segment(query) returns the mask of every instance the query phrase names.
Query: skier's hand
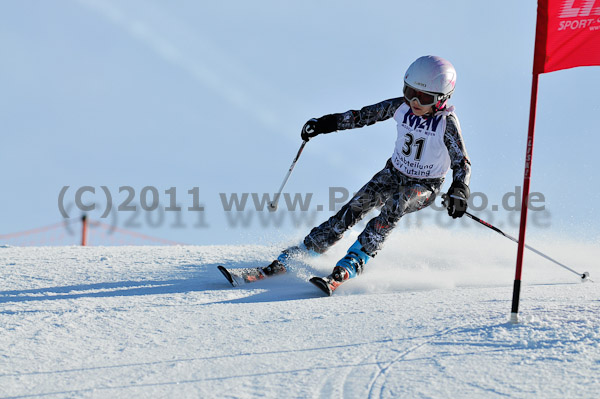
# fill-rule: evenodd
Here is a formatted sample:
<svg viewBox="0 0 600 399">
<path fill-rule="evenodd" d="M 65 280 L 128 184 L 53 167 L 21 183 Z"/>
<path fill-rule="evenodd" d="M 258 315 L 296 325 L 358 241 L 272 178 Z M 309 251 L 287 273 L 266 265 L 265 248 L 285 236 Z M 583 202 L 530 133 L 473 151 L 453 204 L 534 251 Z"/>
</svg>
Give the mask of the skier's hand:
<svg viewBox="0 0 600 399">
<path fill-rule="evenodd" d="M 317 129 L 318 121 L 316 118 L 313 118 L 308 121 L 305 124 L 302 129 L 301 136 L 301 137 L 303 141 L 308 141 L 311 139 L 310 138 L 314 137 L 320 133 L 315 129 Z"/>
<path fill-rule="evenodd" d="M 470 195 L 470 191 L 469 187 L 465 184 L 459 181 L 454 181 L 448 191 L 448 192 L 444 197 L 444 204 L 447 208 L 449 216 L 455 219 L 463 216 L 467 209 L 467 201 Z"/>
<path fill-rule="evenodd" d="M 311 138 L 323 133 L 329 133 L 337 130 L 337 117 L 331 113 L 330 115 L 326 115 L 320 118 L 313 118 L 306 122 L 302 129 L 301 134 L 301 139 L 308 142 Z"/>
</svg>

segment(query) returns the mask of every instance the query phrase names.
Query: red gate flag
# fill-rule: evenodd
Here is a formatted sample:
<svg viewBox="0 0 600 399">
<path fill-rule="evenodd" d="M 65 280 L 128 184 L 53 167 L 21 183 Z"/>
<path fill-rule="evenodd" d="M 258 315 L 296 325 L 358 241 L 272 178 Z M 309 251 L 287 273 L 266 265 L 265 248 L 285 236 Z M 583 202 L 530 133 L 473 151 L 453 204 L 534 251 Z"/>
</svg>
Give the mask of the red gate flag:
<svg viewBox="0 0 600 399">
<path fill-rule="evenodd" d="M 537 20 L 529 124 L 526 151 L 523 190 L 517 258 L 513 295 L 511 317 L 512 322 L 518 322 L 518 312 L 525 240 L 527 213 L 529 202 L 530 179 L 535 127 L 539 74 L 575 67 L 600 65 L 600 0 L 538 0 Z"/>
<path fill-rule="evenodd" d="M 600 65 L 600 0 L 538 0 L 538 7 L 533 73 L 537 74 L 581 66 Z"/>
</svg>

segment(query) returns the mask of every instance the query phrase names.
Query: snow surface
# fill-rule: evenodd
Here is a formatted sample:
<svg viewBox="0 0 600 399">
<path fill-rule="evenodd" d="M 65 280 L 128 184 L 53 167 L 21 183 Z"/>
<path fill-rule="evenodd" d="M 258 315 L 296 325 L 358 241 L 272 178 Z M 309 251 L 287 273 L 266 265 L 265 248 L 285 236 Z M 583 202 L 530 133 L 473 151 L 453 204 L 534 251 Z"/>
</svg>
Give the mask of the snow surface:
<svg viewBox="0 0 600 399">
<path fill-rule="evenodd" d="M 526 256 L 519 325 L 509 324 L 516 244 L 492 233 L 455 232 L 430 228 L 394 233 L 380 255 L 373 259 L 363 275 L 343 285 L 333 297 L 324 297 L 307 280 L 312 274 L 326 274 L 356 236 L 350 235 L 324 257 L 294 264 L 290 274 L 232 289 L 216 269 L 219 264 L 232 268 L 268 263 L 282 246 L 83 247 L 0 247 L 0 396 L 4 398 L 120 398 L 143 397 L 237 398 L 458 398 L 597 398 L 600 394 L 600 297 L 597 283 L 581 283 L 577 276 L 531 253 Z M 529 243 L 581 272 L 589 271 L 592 278 L 600 276 L 598 243 L 546 237 L 543 241 Z"/>
</svg>

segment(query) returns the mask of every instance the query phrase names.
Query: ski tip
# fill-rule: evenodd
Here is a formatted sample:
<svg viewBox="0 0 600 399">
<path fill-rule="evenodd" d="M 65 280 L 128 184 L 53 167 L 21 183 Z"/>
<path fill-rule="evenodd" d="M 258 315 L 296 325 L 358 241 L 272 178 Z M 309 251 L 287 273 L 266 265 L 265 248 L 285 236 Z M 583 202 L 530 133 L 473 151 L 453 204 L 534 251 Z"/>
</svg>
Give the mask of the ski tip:
<svg viewBox="0 0 600 399">
<path fill-rule="evenodd" d="M 312 277 L 309 281 L 325 293 L 326 295 L 331 296 L 333 292 L 330 288 L 326 281 L 323 278 L 319 277 Z"/>
<path fill-rule="evenodd" d="M 218 266 L 218 270 L 219 270 L 234 288 L 236 286 L 236 284 L 233 278 L 227 269 L 223 266 Z"/>
</svg>

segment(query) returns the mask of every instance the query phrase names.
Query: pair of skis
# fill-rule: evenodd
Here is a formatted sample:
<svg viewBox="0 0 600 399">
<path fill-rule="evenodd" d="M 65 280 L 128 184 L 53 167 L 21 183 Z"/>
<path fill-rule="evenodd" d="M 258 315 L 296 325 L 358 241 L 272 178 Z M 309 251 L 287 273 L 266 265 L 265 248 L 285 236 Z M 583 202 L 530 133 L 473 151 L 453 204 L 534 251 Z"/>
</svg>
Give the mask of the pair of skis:
<svg viewBox="0 0 600 399">
<path fill-rule="evenodd" d="M 285 273 L 286 272 L 285 267 L 274 267 L 271 265 L 264 268 L 260 267 L 231 269 L 227 269 L 223 266 L 218 266 L 219 270 L 229 282 L 232 286 L 236 287 L 245 284 L 259 281 L 272 276 Z M 335 290 L 341 283 L 334 280 L 331 275 L 326 277 L 312 277 L 309 281 L 329 296 L 331 296 Z"/>
</svg>

